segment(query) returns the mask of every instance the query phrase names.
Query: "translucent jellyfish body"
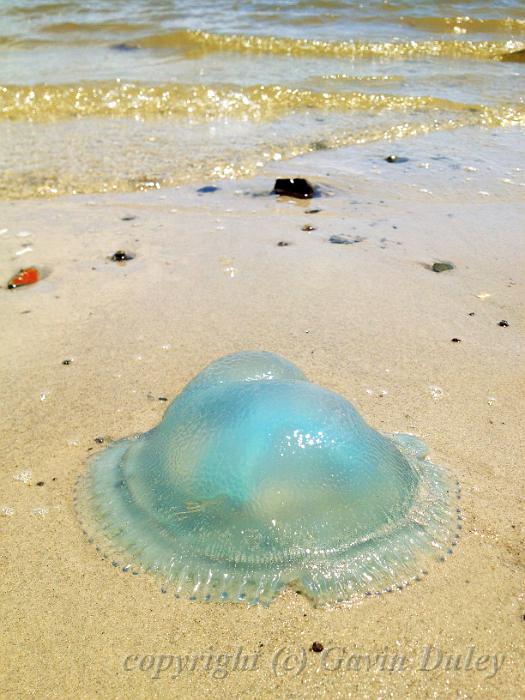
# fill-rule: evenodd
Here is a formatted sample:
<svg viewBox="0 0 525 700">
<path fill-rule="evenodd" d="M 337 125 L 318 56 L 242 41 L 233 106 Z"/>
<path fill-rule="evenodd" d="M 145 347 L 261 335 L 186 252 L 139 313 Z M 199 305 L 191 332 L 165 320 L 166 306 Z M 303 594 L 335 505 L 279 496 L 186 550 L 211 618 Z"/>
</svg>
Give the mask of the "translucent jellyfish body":
<svg viewBox="0 0 525 700">
<path fill-rule="evenodd" d="M 153 571 L 163 579 L 162 588 L 198 600 L 268 602 L 289 584 L 317 603 L 351 600 L 360 595 L 402 588 L 425 572 L 429 562 L 450 553 L 459 536 L 458 485 L 445 470 L 425 459 L 426 445 L 410 435 L 384 435 L 369 427 L 350 403 L 341 396 L 308 381 L 299 369 L 280 356 L 265 352 L 243 352 L 221 358 L 204 369 L 172 402 L 159 425 L 142 435 L 120 440 L 93 457 L 78 482 L 76 505 L 86 532 L 104 554 L 125 571 Z"/>
</svg>

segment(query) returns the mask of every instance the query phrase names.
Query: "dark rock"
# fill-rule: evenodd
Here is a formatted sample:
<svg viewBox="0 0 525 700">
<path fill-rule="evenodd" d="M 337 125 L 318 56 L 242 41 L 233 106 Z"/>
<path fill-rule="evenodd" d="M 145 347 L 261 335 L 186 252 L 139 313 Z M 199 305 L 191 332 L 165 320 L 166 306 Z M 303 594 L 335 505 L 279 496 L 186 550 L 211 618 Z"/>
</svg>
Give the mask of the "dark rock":
<svg viewBox="0 0 525 700">
<path fill-rule="evenodd" d="M 120 219 L 123 221 L 131 221 L 136 219 L 138 217 L 131 215 L 127 215 L 123 217 Z"/>
<path fill-rule="evenodd" d="M 451 342 L 456 343 L 460 343 L 461 341 L 461 339 L 455 337 L 451 339 Z"/>
<path fill-rule="evenodd" d="M 71 365 L 72 363 L 72 359 L 66 359 L 62 361 L 63 366 L 64 365 Z"/>
<path fill-rule="evenodd" d="M 286 241 L 279 241 L 277 244 L 278 247 L 286 247 L 290 245 L 290 243 Z"/>
<path fill-rule="evenodd" d="M 119 262 L 133 260 L 134 256 L 122 250 L 118 250 L 111 256 L 111 260 Z"/>
<path fill-rule="evenodd" d="M 216 186 L 210 185 L 206 186 L 204 186 L 198 189 L 197 190 L 198 193 L 212 193 L 218 191 L 220 188 Z"/>
<path fill-rule="evenodd" d="M 302 226 L 302 231 L 315 231 L 316 229 L 316 227 L 306 224 Z"/>
<path fill-rule="evenodd" d="M 168 398 L 163 396 L 159 396 L 161 397 L 158 397 L 158 400 L 163 402 L 167 402 L 168 400 Z"/>
<path fill-rule="evenodd" d="M 124 43 L 120 43 L 112 45 L 109 47 L 113 50 L 120 51 L 124 52 L 135 51 L 139 49 L 139 47 L 135 45 L 133 45 L 123 42 Z"/>
<path fill-rule="evenodd" d="M 392 163 L 404 163 L 408 161 L 409 159 L 405 157 L 401 157 L 393 154 L 389 155 L 385 158 L 385 162 Z"/>
<path fill-rule="evenodd" d="M 501 320 L 498 324 L 498 326 L 503 327 L 509 327 L 509 322 L 505 320 Z"/>
<path fill-rule="evenodd" d="M 97 444 L 103 444 L 104 442 L 104 437 L 98 436 L 99 437 L 95 437 L 94 440 Z"/>
<path fill-rule="evenodd" d="M 365 240 L 362 236 L 357 236 L 353 238 L 337 235 L 333 235 L 329 238 L 329 242 L 333 244 L 347 245 L 351 245 Z"/>
<path fill-rule="evenodd" d="M 318 208 L 311 208 L 305 211 L 306 214 L 315 214 L 320 212 L 322 210 Z"/>
<path fill-rule="evenodd" d="M 305 178 L 278 178 L 275 182 L 272 194 L 282 195 L 301 199 L 312 198 L 316 192 L 314 188 Z"/>
<path fill-rule="evenodd" d="M 37 484 L 36 485 L 40 487 L 44 485 L 45 482 L 43 481 L 39 481 L 35 483 Z"/>
<path fill-rule="evenodd" d="M 439 273 L 450 270 L 454 269 L 455 266 L 451 263 L 443 261 L 439 262 L 434 262 L 431 268 L 433 272 Z"/>
<path fill-rule="evenodd" d="M 324 647 L 322 643 L 316 641 L 314 642 L 313 642 L 311 646 L 311 650 L 317 653 L 319 653 L 323 651 Z"/>
</svg>

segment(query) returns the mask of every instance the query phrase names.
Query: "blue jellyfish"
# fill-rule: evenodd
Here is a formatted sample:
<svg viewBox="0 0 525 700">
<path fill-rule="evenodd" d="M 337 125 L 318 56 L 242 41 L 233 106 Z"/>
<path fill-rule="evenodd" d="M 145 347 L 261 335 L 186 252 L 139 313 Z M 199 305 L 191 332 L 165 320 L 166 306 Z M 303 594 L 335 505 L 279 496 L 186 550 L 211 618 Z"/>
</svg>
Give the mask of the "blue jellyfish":
<svg viewBox="0 0 525 700">
<path fill-rule="evenodd" d="M 267 603 L 288 585 L 318 603 L 349 601 L 359 596 L 401 588 L 420 577 L 433 559 L 444 559 L 458 541 L 461 517 L 457 505 L 459 486 L 444 469 L 426 460 L 426 444 L 411 435 L 384 435 L 369 427 L 346 398 L 308 381 L 302 372 L 288 360 L 268 352 L 242 352 L 220 358 L 201 371 L 172 402 L 160 423 L 147 433 L 115 442 L 92 458 L 78 483 L 75 503 L 85 530 L 101 551 L 124 571 L 150 571 L 161 577 L 163 588 L 196 600 Z"/>
</svg>

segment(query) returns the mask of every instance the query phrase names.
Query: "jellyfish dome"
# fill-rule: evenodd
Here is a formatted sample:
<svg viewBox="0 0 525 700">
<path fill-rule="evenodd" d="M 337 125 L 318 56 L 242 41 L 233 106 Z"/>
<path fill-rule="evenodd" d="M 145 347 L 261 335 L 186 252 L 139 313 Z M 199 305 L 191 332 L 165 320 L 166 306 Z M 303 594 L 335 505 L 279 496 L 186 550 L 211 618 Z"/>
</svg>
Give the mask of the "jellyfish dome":
<svg viewBox="0 0 525 700">
<path fill-rule="evenodd" d="M 459 486 L 445 470 L 426 459 L 426 445 L 411 435 L 384 435 L 369 427 L 346 398 L 308 381 L 298 368 L 285 359 L 269 352 L 241 352 L 218 359 L 199 373 L 172 402 L 158 426 L 143 434 L 115 442 L 92 458 L 78 483 L 75 503 L 86 533 L 114 566 L 131 572 L 152 571 L 162 579 L 162 589 L 193 599 L 257 603 L 270 601 L 288 585 L 318 603 L 349 601 L 361 595 L 402 588 L 421 576 L 432 560 L 443 559 L 458 542 L 461 516 L 457 504 Z"/>
</svg>

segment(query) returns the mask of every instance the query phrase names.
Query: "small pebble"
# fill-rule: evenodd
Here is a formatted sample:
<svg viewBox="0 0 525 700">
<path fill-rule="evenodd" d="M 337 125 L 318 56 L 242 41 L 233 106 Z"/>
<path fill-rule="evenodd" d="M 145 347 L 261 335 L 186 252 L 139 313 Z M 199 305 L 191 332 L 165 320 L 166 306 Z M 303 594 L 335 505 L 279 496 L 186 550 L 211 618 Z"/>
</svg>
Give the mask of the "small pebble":
<svg viewBox="0 0 525 700">
<path fill-rule="evenodd" d="M 23 286 L 30 285 L 36 283 L 39 279 L 39 273 L 36 267 L 32 267 L 22 269 L 15 275 L 9 280 L 7 285 L 8 289 L 14 289 L 18 287 Z"/>
<path fill-rule="evenodd" d="M 461 339 L 455 337 L 451 339 L 451 342 L 456 343 L 460 343 L 461 341 Z"/>
<path fill-rule="evenodd" d="M 444 262 L 434 262 L 432 266 L 432 271 L 439 273 L 450 270 L 454 269 L 454 265 L 452 263 L 446 262 L 442 261 Z"/>
<path fill-rule="evenodd" d="M 281 247 L 285 247 L 290 245 L 290 243 L 286 241 L 279 241 L 277 244 L 277 246 Z"/>
<path fill-rule="evenodd" d="M 99 437 L 95 437 L 94 440 L 97 444 L 101 444 L 104 443 L 104 437 L 98 436 Z"/>
<path fill-rule="evenodd" d="M 281 195 L 303 199 L 306 198 L 311 198 L 315 195 L 315 190 L 308 180 L 301 178 L 278 178 L 275 182 L 273 192 L 273 194 Z"/>
<path fill-rule="evenodd" d="M 302 226 L 302 231 L 312 231 L 316 230 L 316 227 L 306 224 Z"/>
<path fill-rule="evenodd" d="M 385 158 L 385 161 L 389 163 L 403 163 L 408 161 L 408 158 L 404 157 L 396 156 L 398 155 L 391 154 Z"/>
<path fill-rule="evenodd" d="M 159 396 L 161 397 L 158 397 L 158 400 L 162 402 L 167 402 L 168 400 L 168 398 L 163 396 Z"/>
<path fill-rule="evenodd" d="M 42 486 L 43 486 L 45 482 L 43 481 L 40 481 L 36 482 L 36 485 L 41 487 Z"/>
<path fill-rule="evenodd" d="M 323 651 L 324 647 L 322 643 L 315 641 L 311 646 L 311 650 L 317 653 L 319 653 Z"/>
<path fill-rule="evenodd" d="M 353 238 L 337 235 L 333 235 L 329 238 L 329 242 L 333 244 L 345 245 L 349 245 L 353 244 L 358 243 L 364 240 L 364 238 L 360 236 L 357 236 Z"/>
<path fill-rule="evenodd" d="M 501 320 L 498 324 L 498 326 L 503 327 L 509 327 L 509 322 L 505 320 Z"/>
<path fill-rule="evenodd" d="M 72 364 L 72 359 L 64 359 L 62 362 L 62 364 L 67 366 Z"/>
<path fill-rule="evenodd" d="M 134 256 L 128 253 L 127 253 L 123 250 L 118 250 L 111 256 L 111 260 L 119 262 L 133 260 Z"/>
<path fill-rule="evenodd" d="M 198 189 L 197 190 L 198 193 L 212 193 L 218 191 L 220 188 L 216 186 L 210 185 L 206 186 L 204 186 Z"/>
<path fill-rule="evenodd" d="M 136 219 L 138 217 L 131 215 L 127 215 L 123 217 L 120 219 L 123 221 L 131 221 Z"/>
<path fill-rule="evenodd" d="M 322 210 L 318 208 L 312 208 L 305 211 L 306 214 L 313 214 L 318 213 Z"/>
</svg>

